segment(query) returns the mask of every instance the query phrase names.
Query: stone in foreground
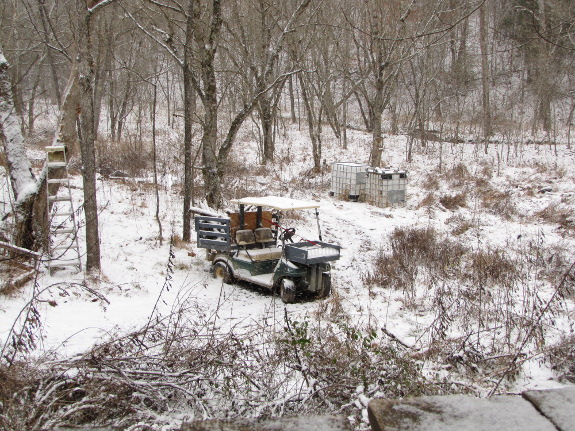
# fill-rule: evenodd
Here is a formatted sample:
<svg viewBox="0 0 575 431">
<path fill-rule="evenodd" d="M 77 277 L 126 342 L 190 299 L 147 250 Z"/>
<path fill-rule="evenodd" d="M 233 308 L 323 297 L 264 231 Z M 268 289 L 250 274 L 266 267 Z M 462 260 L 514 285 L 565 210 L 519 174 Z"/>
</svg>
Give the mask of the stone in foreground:
<svg viewBox="0 0 575 431">
<path fill-rule="evenodd" d="M 433 396 L 399 400 L 384 400 L 378 399 L 370 401 L 368 409 L 369 417 L 373 431 L 481 431 L 557 431 L 555 427 L 541 415 L 537 411 L 529 401 L 517 396 L 498 396 L 485 399 L 481 399 L 463 395 L 453 395 L 449 396 Z"/>
<path fill-rule="evenodd" d="M 228 421 L 218 420 L 198 421 L 185 424 L 181 427 L 181 431 L 353 431 L 346 418 L 338 416 L 322 415 L 316 416 L 308 416 L 288 417 L 264 420 L 252 419 L 240 419 Z"/>
<path fill-rule="evenodd" d="M 566 388 L 551 390 L 528 391 L 523 393 L 523 397 L 529 401 L 546 417 L 561 431 L 570 431 L 575 430 L 575 386 Z"/>
</svg>

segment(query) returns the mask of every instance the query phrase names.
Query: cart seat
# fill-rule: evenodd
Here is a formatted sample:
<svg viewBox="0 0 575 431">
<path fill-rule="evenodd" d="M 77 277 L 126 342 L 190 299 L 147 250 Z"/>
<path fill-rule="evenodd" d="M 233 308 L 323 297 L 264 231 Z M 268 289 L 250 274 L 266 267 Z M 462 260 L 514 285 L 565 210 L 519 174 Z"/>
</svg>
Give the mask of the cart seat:
<svg viewBox="0 0 575 431">
<path fill-rule="evenodd" d="M 248 245 L 255 244 L 256 240 L 255 239 L 254 233 L 252 230 L 246 229 L 244 230 L 240 230 L 236 231 L 236 243 L 240 246 L 244 246 Z"/>
<path fill-rule="evenodd" d="M 258 249 L 242 250 L 238 252 L 237 258 L 248 261 L 255 261 L 276 260 L 281 258 L 282 254 L 282 248 L 264 248 L 262 249 Z"/>
<path fill-rule="evenodd" d="M 255 241 L 258 243 L 275 243 L 275 239 L 274 239 L 272 230 L 269 228 L 258 228 L 256 229 L 255 230 Z"/>
</svg>

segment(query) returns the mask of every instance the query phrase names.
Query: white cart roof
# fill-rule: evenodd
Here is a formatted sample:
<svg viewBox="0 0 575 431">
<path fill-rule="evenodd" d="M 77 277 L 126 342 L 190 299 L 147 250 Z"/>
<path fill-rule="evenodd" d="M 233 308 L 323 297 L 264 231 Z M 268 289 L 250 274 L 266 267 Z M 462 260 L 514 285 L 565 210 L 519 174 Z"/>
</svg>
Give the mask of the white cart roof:
<svg viewBox="0 0 575 431">
<path fill-rule="evenodd" d="M 248 197 L 231 201 L 231 204 L 259 206 L 270 208 L 283 211 L 319 208 L 319 203 L 308 201 L 297 200 L 285 197 L 273 196 L 266 196 L 264 197 Z"/>
</svg>

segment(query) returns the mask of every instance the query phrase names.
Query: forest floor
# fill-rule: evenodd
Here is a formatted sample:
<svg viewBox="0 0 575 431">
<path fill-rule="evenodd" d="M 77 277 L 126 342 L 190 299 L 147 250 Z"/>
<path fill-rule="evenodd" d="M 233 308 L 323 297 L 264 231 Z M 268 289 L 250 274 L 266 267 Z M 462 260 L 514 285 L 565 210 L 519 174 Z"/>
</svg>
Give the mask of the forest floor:
<svg viewBox="0 0 575 431">
<path fill-rule="evenodd" d="M 367 428 L 366 405 L 372 397 L 464 392 L 479 396 L 558 387 L 575 383 L 575 269 L 575 151 L 563 145 L 491 143 L 485 152 L 483 144 L 428 142 L 425 147 L 415 144 L 412 162 L 406 162 L 408 136 L 390 136 L 385 139 L 382 165 L 408 170 L 407 205 L 381 208 L 362 202 L 349 202 L 330 195 L 331 162 L 364 162 L 369 152 L 370 135 L 350 130 L 347 150 L 332 137 L 323 140 L 324 173 L 311 173 L 311 152 L 305 132 L 289 125 L 277 141 L 275 162 L 267 166 L 259 165 L 257 144 L 246 133 L 237 139 L 225 183 L 227 199 L 274 194 L 319 202 L 323 240 L 342 245 L 341 259 L 332 265 L 333 295 L 325 300 L 304 299 L 287 305 L 263 289 L 222 283 L 212 277 L 203 250 L 181 241 L 181 186 L 177 177 L 163 171 L 159 205 L 164 238 L 159 242 L 155 190 L 148 177 L 98 178 L 98 197 L 102 258 L 102 274 L 86 276 L 63 270 L 50 275 L 45 268 L 23 289 L 0 293 L 0 343 L 3 355 L 45 369 L 58 370 L 58 376 L 84 389 L 74 410 L 50 404 L 51 417 L 35 414 L 37 424 L 106 423 L 103 413 L 80 417 L 77 412 L 99 399 L 85 382 L 109 369 L 105 382 L 132 387 L 129 396 L 142 402 L 125 414 L 132 429 L 142 421 L 167 430 L 188 419 L 235 416 L 270 416 L 319 410 L 346 413 L 357 429 Z M 303 211 L 285 220 L 302 238 L 317 239 L 316 217 Z M 144 388 L 169 386 L 180 395 L 173 403 L 166 391 L 156 398 Z M 170 352 L 189 355 L 191 347 L 202 354 L 176 366 Z M 82 203 L 81 176 L 73 175 L 73 195 L 78 207 Z M 164 383 L 142 383 L 136 372 L 162 375 Z M 46 382 L 45 397 L 58 393 Z M 31 150 L 31 156 L 41 160 L 41 147 Z M 205 376 L 194 381 L 183 369 Z M 15 334 L 26 348 L 14 349 Z M 251 374 L 237 369 L 241 359 Z M 210 356 L 217 353 L 227 369 Z M 84 249 L 84 233 L 80 229 L 80 247 Z M 171 381 L 176 372 L 186 379 Z M 31 306 L 36 322 L 29 323 Z M 202 372 L 195 360 L 207 364 Z M 273 356 L 282 353 L 283 362 Z"/>
</svg>

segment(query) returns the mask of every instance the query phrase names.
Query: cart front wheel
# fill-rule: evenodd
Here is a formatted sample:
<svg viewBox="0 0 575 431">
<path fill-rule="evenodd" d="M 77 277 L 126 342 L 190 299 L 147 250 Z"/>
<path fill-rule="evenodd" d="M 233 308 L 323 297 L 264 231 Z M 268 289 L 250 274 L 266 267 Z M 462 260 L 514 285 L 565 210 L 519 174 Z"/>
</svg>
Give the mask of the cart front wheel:
<svg viewBox="0 0 575 431">
<path fill-rule="evenodd" d="M 226 263 L 222 262 L 216 262 L 213 267 L 213 272 L 214 278 L 220 279 L 225 283 L 230 284 L 234 283 L 235 280 L 232 272 L 230 268 Z"/>
<path fill-rule="evenodd" d="M 281 282 L 280 288 L 280 292 L 281 300 L 286 304 L 295 302 L 295 296 L 296 290 L 294 282 L 291 280 L 283 278 Z"/>
</svg>

